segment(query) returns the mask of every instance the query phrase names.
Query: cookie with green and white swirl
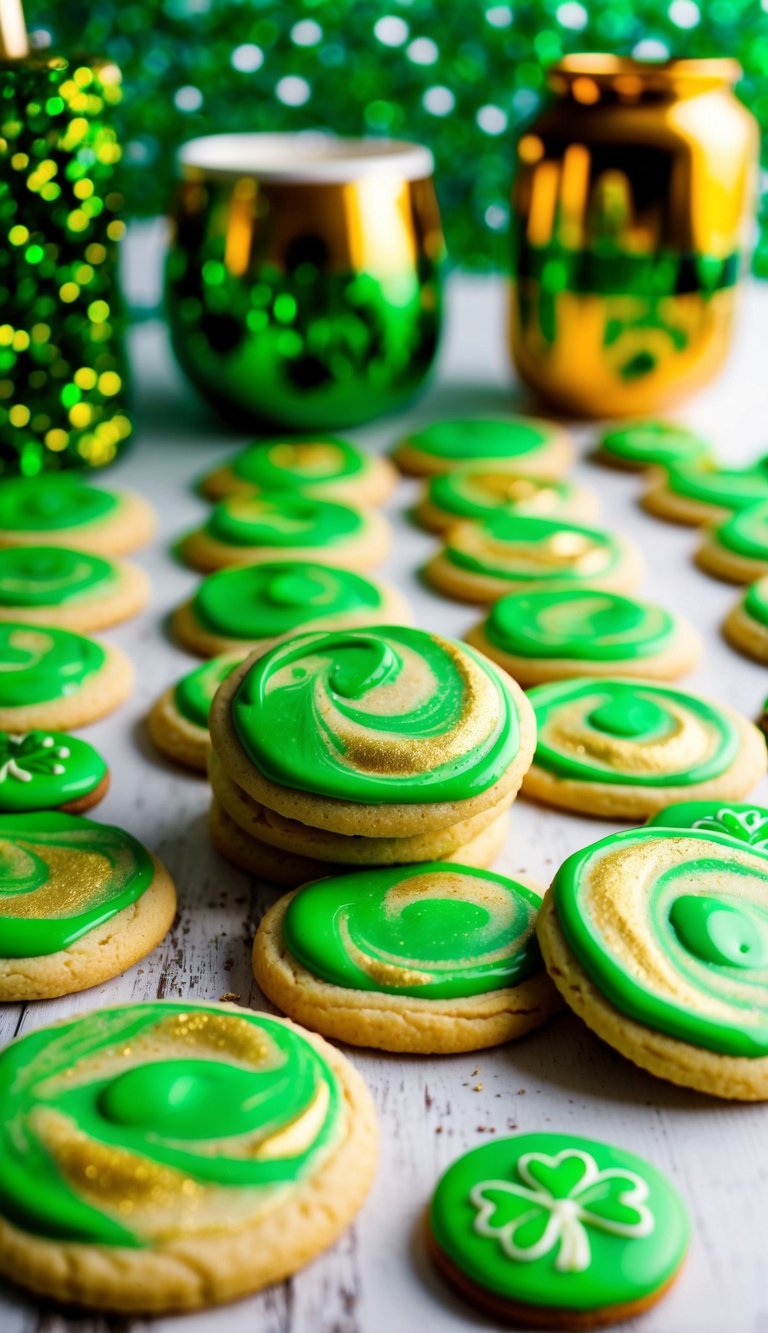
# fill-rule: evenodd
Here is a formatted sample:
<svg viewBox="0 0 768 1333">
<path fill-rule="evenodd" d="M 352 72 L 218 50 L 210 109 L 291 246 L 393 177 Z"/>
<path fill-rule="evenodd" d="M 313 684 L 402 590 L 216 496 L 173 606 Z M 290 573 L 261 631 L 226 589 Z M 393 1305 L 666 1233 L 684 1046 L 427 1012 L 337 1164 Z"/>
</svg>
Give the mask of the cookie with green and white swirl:
<svg viewBox="0 0 768 1333">
<path fill-rule="evenodd" d="M 133 616 L 143 608 L 149 596 L 149 582 L 143 571 L 131 564 L 67 547 L 41 546 L 0 547 L 0 620 L 59 627 L 82 633 L 100 630 Z"/>
<path fill-rule="evenodd" d="M 5 1136 L 0 1153 L 0 1272 L 38 1295 L 99 1310 L 152 1315 L 196 1309 L 234 1300 L 290 1276 L 334 1242 L 350 1224 L 370 1189 L 377 1162 L 377 1122 L 370 1095 L 351 1063 L 321 1039 L 281 1019 L 228 1005 L 187 1002 L 148 1002 L 91 1011 L 17 1039 L 0 1054 L 0 1118 Z"/>
<path fill-rule="evenodd" d="M 137 549 L 152 537 L 155 527 L 154 512 L 144 498 L 132 492 L 113 492 L 90 486 L 71 473 L 45 473 L 40 476 L 8 478 L 0 481 L 0 547 L 37 546 L 69 547 L 96 555 L 121 556 Z"/>
<path fill-rule="evenodd" d="M 273 491 L 251 496 L 235 496 L 217 503 L 205 524 L 182 539 L 178 547 L 179 554 L 188 565 L 205 573 L 230 567 L 277 561 L 316 562 L 367 571 L 381 564 L 389 553 L 391 538 L 389 523 L 378 511 L 316 498 L 297 492 Z"/>
<path fill-rule="evenodd" d="M 590 523 L 598 517 L 599 503 L 595 494 L 566 479 L 545 478 L 520 474 L 514 459 L 493 462 L 477 461 L 433 477 L 426 482 L 420 499 L 415 506 L 414 515 L 421 525 L 438 533 L 462 520 L 478 521 L 498 511 Z"/>
<path fill-rule="evenodd" d="M 428 861 L 415 866 L 365 871 L 322 879 L 278 900 L 261 921 L 253 947 L 254 975 L 265 995 L 289 1017 L 335 1040 L 391 1051 L 427 1054 L 475 1050 L 513 1040 L 543 1023 L 559 1006 L 558 996 L 544 969 L 533 929 L 542 894 L 512 879 L 455 862 Z"/>
<path fill-rule="evenodd" d="M 0 730 L 17 733 L 40 729 L 69 730 L 85 725 L 116 709 L 130 695 L 134 678 L 133 665 L 120 649 L 61 628 L 33 626 L 17 622 L 0 622 Z"/>
<path fill-rule="evenodd" d="M 56 810 L 79 814 L 93 807 L 105 796 L 109 787 L 109 771 L 103 758 L 93 746 L 77 737 L 61 732 L 36 730 L 20 734 L 0 732 L 0 812 L 15 813 Z"/>
<path fill-rule="evenodd" d="M 329 832 L 370 837 L 405 837 L 447 827 L 513 798 L 532 757 L 535 740 L 532 710 L 520 687 L 480 654 L 456 641 L 405 626 L 386 626 L 295 635 L 259 657 L 249 659 L 223 682 L 214 700 L 210 717 L 211 742 L 227 775 L 257 801 L 286 817 Z"/>
<path fill-rule="evenodd" d="M 727 836 L 754 849 L 768 853 L 768 809 L 755 804 L 730 802 L 726 805 L 718 801 L 691 801 L 672 804 L 653 815 L 648 822 L 649 826 L 666 828 L 701 829 Z"/>
<path fill-rule="evenodd" d="M 735 648 L 761 663 L 768 663 L 768 574 L 748 588 L 729 612 L 723 623 L 723 633 L 726 638 Z"/>
<path fill-rule="evenodd" d="M 330 628 L 379 623 L 411 623 L 411 614 L 405 599 L 397 590 L 354 571 L 316 562 L 280 560 L 217 571 L 202 580 L 192 598 L 174 611 L 171 622 L 175 635 L 184 647 L 204 656 L 236 651 L 264 650 L 286 635 L 317 626 Z"/>
<path fill-rule="evenodd" d="M 556 423 L 532 417 L 514 416 L 500 419 L 473 418 L 437 421 L 426 427 L 410 432 L 397 444 L 392 456 L 398 468 L 407 474 L 428 477 L 451 472 L 457 467 L 480 460 L 494 464 L 502 460 L 513 460 L 520 474 L 548 478 L 558 478 L 564 475 L 573 462 L 573 447 L 569 434 Z"/>
<path fill-rule="evenodd" d="M 144 846 L 124 830 L 60 811 L 30 812 L 0 814 L 0 1001 L 17 1001 L 48 998 L 81 991 L 120 974 L 159 944 L 172 924 L 176 908 L 175 888 L 167 871 Z"/>
<path fill-rule="evenodd" d="M 698 526 L 703 524 L 724 522 L 734 513 L 768 499 L 768 454 L 743 467 L 720 467 L 714 460 L 703 458 L 687 462 L 673 463 L 652 473 L 647 491 L 642 502 L 645 508 L 656 516 L 681 524 Z"/>
<path fill-rule="evenodd" d="M 565 590 L 553 593 L 545 590 L 513 594 L 498 600 L 485 618 L 467 633 L 467 641 L 499 664 L 524 687 L 581 676 L 616 675 L 654 679 L 675 679 L 693 669 L 700 657 L 702 645 L 698 634 L 688 622 L 659 606 L 609 592 L 594 590 Z"/>
<path fill-rule="evenodd" d="M 559 870 L 542 906 L 536 929 L 548 971 L 567 1003 L 600 1037 L 639 1066 L 660 1077 L 720 1097 L 739 1100 L 768 1100 L 768 854 L 757 846 L 703 825 L 687 828 L 648 826 L 612 835 L 572 855 Z"/>
<path fill-rule="evenodd" d="M 152 742 L 163 754 L 184 767 L 204 773 L 206 769 L 206 753 L 210 742 L 208 719 L 212 700 L 220 684 L 245 658 L 243 650 L 222 654 L 197 666 L 159 696 L 148 714 L 147 725 Z"/>
<path fill-rule="evenodd" d="M 298 491 L 316 498 L 367 506 L 377 506 L 386 500 L 396 485 L 397 474 L 391 462 L 382 456 L 364 452 L 348 441 L 332 436 L 259 440 L 239 452 L 229 462 L 207 474 L 202 480 L 201 489 L 207 498 L 216 501 L 235 495 L 252 495 L 275 490 L 294 492 Z"/>
<path fill-rule="evenodd" d="M 762 736 L 750 721 L 725 705 L 678 689 L 648 682 L 606 678 L 583 678 L 536 686 L 528 695 L 536 716 L 537 744 L 534 761 L 523 782 L 523 794 L 548 804 L 593 815 L 633 819 L 645 818 L 673 802 L 692 800 L 741 800 L 768 771 L 768 757 Z"/>
<path fill-rule="evenodd" d="M 725 581 L 744 584 L 752 583 L 768 575 L 768 500 L 739 511 L 732 515 L 723 523 L 706 531 L 702 542 L 694 557 L 699 567 Z"/>
<path fill-rule="evenodd" d="M 461 522 L 447 530 L 442 548 L 429 560 L 424 570 L 427 579 L 437 590 L 454 599 L 478 603 L 493 602 L 508 594 L 536 589 L 560 590 L 592 588 L 625 593 L 633 591 L 642 579 L 645 564 L 638 549 L 626 539 L 602 529 L 546 518 L 498 511 L 483 520 Z"/>
<path fill-rule="evenodd" d="M 641 419 L 612 428 L 601 436 L 594 457 L 604 464 L 624 470 L 641 471 L 653 467 L 664 467 L 672 463 L 702 460 L 711 456 L 711 444 L 698 433 L 687 428 L 680 423 L 653 419 Z"/>
<path fill-rule="evenodd" d="M 461 1294 L 499 1320 L 530 1328 L 590 1330 L 637 1316 L 659 1300 L 678 1275 L 688 1248 L 691 1224 L 685 1206 L 669 1180 L 649 1162 L 621 1148 L 571 1134 L 543 1132 L 496 1139 L 464 1154 L 443 1173 L 432 1198 L 427 1219 L 427 1246 L 439 1270 Z"/>
</svg>

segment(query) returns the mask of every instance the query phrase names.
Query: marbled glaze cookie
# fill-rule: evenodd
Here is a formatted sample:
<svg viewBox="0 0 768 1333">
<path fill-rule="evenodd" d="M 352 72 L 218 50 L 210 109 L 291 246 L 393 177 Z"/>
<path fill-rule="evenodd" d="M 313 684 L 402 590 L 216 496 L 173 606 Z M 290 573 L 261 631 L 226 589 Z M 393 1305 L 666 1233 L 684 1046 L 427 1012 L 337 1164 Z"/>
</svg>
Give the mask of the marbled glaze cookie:
<svg viewBox="0 0 768 1333">
<path fill-rule="evenodd" d="M 0 620 L 59 627 L 82 633 L 103 629 L 135 615 L 147 603 L 150 583 L 143 571 L 132 565 L 68 547 L 43 546 L 0 547 Z"/>
<path fill-rule="evenodd" d="M 499 664 L 525 687 L 578 676 L 615 675 L 653 679 L 674 679 L 695 668 L 703 647 L 698 634 L 688 622 L 659 606 L 612 593 L 595 590 L 563 590 L 558 592 L 538 591 L 514 594 L 497 600 L 486 617 L 467 634 L 467 641 Z"/>
<path fill-rule="evenodd" d="M 229 1006 L 188 1002 L 148 1002 L 97 1010 L 16 1039 L 0 1056 L 0 1252 L 0 1271 L 36 1294 L 94 1309 L 153 1314 L 194 1309 L 232 1300 L 288 1277 L 335 1241 L 356 1215 L 371 1185 L 377 1158 L 377 1123 L 369 1093 L 349 1061 L 322 1040 L 282 1020 Z"/>
<path fill-rule="evenodd" d="M 723 624 L 723 632 L 727 640 L 740 651 L 762 663 L 768 663 L 768 575 L 750 586 L 728 614 Z"/>
<path fill-rule="evenodd" d="M 182 645 L 195 652 L 208 655 L 232 651 L 264 650 L 287 634 L 315 627 L 340 628 L 353 625 L 384 623 L 410 623 L 411 613 L 400 592 L 355 572 L 317 563 L 283 560 L 219 571 L 202 580 L 193 597 L 174 612 L 171 626 Z"/>
<path fill-rule="evenodd" d="M 643 498 L 643 506 L 656 516 L 678 523 L 697 526 L 708 523 L 725 521 L 732 513 L 768 499 L 768 454 L 751 465 L 741 468 L 721 468 L 714 461 L 703 459 L 686 463 L 674 463 L 651 474 L 648 490 Z"/>
<path fill-rule="evenodd" d="M 223 682 L 213 702 L 210 719 L 211 742 L 227 774 L 262 805 L 298 822 L 337 833 L 378 837 L 404 837 L 445 828 L 513 797 L 531 760 L 535 740 L 532 711 L 521 689 L 485 658 L 453 640 L 408 627 L 387 627 L 296 635 L 259 657 L 249 659 Z"/>
<path fill-rule="evenodd" d="M 388 522 L 379 512 L 314 498 L 298 493 L 283 491 L 251 496 L 235 496 L 218 503 L 203 526 L 187 535 L 179 544 L 179 553 L 187 564 L 203 572 L 278 560 L 299 562 L 314 561 L 366 571 L 380 565 L 389 553 L 391 536 Z"/>
<path fill-rule="evenodd" d="M 155 516 L 147 501 L 133 492 L 115 492 L 94 488 L 68 473 L 47 473 L 37 477 L 4 479 L 0 483 L 0 547 L 16 547 L 25 545 L 70 547 L 95 554 L 117 556 L 126 554 L 145 544 L 152 537 L 155 527 Z"/>
<path fill-rule="evenodd" d="M 618 468 L 635 471 L 682 462 L 689 462 L 711 457 L 711 446 L 702 436 L 678 423 L 652 419 L 628 422 L 605 432 L 600 439 L 595 456 L 599 461 Z"/>
<path fill-rule="evenodd" d="M 751 583 L 768 574 L 768 500 L 736 512 L 721 524 L 707 530 L 695 557 L 700 568 L 726 581 L 744 584 Z"/>
<path fill-rule="evenodd" d="M 609 591 L 631 592 L 643 578 L 644 566 L 639 550 L 627 540 L 605 530 L 533 516 L 513 515 L 500 511 L 479 522 L 462 522 L 447 531 L 443 546 L 424 567 L 427 579 L 438 591 L 458 600 L 481 603 L 492 602 L 507 594 L 535 589 L 597 588 Z"/>
<path fill-rule="evenodd" d="M 675 803 L 664 808 L 652 816 L 648 822 L 651 827 L 690 829 L 700 829 L 728 836 L 754 849 L 768 853 L 768 809 L 749 803 L 730 803 L 726 805 L 716 801 L 692 801 Z"/>
<path fill-rule="evenodd" d="M 206 769 L 206 752 L 209 746 L 208 718 L 212 701 L 218 687 L 228 674 L 245 659 L 243 650 L 219 655 L 194 668 L 161 694 L 150 711 L 147 721 L 150 737 L 158 749 L 177 763 L 204 773 Z"/>
<path fill-rule="evenodd" d="M 17 733 L 37 729 L 70 729 L 85 725 L 114 710 L 129 696 L 133 685 L 134 673 L 132 664 L 116 646 L 106 645 L 64 629 L 5 622 L 0 624 L 0 729 Z"/>
<path fill-rule="evenodd" d="M 768 765 L 765 745 L 755 725 L 726 706 L 672 687 L 622 679 L 584 678 L 537 686 L 528 696 L 534 708 L 537 725 L 537 746 L 534 761 L 523 782 L 524 795 L 546 803 L 588 814 L 624 818 L 644 818 L 671 803 L 687 799 L 739 800 L 765 775 Z"/>
<path fill-rule="evenodd" d="M 430 861 L 407 868 L 370 870 L 320 880 L 278 900 L 261 921 L 253 948 L 254 975 L 267 998 L 290 1017 L 334 1040 L 391 1051 L 447 1054 L 492 1046 L 515 1039 L 545 1021 L 560 1006 L 557 995 L 544 969 L 533 929 L 541 894 L 511 879 L 456 863 Z"/>
<path fill-rule="evenodd" d="M 124 830 L 75 815 L 49 811 L 0 815 L 0 1001 L 15 1001 L 49 998 L 86 989 L 122 973 L 158 945 L 171 926 L 176 910 L 176 891 L 167 871 L 144 846 Z"/>
<path fill-rule="evenodd" d="M 105 762 L 96 749 L 87 742 L 62 732 L 35 730 L 22 734 L 0 733 L 0 812 L 13 813 L 55 810 L 82 814 L 103 799 L 109 787 L 109 771 Z"/>
<path fill-rule="evenodd" d="M 393 453 L 393 459 L 402 472 L 418 476 L 431 476 L 452 471 L 463 464 L 480 460 L 494 462 L 513 459 L 520 474 L 554 478 L 561 477 L 573 462 L 573 447 L 568 433 L 556 423 L 530 417 L 510 417 L 505 419 L 460 419 L 434 422 L 427 427 L 410 433 L 399 442 Z"/>
<path fill-rule="evenodd" d="M 768 1100 L 768 854 L 728 835 L 702 828 L 683 829 L 654 827 L 629 830 L 608 837 L 570 856 L 558 872 L 539 915 L 537 931 L 547 969 L 568 1005 L 604 1040 L 642 1068 L 675 1083 L 728 1099 Z"/>
<path fill-rule="evenodd" d="M 513 460 L 492 463 L 483 461 L 467 464 L 450 472 L 434 476 L 425 483 L 423 493 L 414 510 L 414 516 L 422 526 L 439 533 L 461 520 L 477 521 L 499 511 L 589 523 L 598 517 L 599 503 L 595 494 L 568 480 L 520 475 Z"/>
<path fill-rule="evenodd" d="M 441 1273 L 470 1301 L 487 1311 L 494 1319 L 534 1328 L 586 1330 L 603 1327 L 640 1314 L 663 1296 L 683 1265 L 690 1238 L 690 1223 L 685 1205 L 667 1178 L 647 1161 L 626 1150 L 579 1136 L 545 1132 L 496 1139 L 464 1154 L 442 1175 L 429 1206 L 427 1235 L 430 1252 Z"/>
<path fill-rule="evenodd" d="M 240 493 L 249 495 L 277 490 L 300 491 L 316 498 L 367 506 L 377 506 L 388 498 L 397 481 L 397 473 L 389 459 L 362 451 L 350 442 L 333 436 L 316 438 L 292 438 L 258 441 L 243 449 L 224 465 L 207 474 L 202 482 L 202 492 L 214 502 Z"/>
</svg>

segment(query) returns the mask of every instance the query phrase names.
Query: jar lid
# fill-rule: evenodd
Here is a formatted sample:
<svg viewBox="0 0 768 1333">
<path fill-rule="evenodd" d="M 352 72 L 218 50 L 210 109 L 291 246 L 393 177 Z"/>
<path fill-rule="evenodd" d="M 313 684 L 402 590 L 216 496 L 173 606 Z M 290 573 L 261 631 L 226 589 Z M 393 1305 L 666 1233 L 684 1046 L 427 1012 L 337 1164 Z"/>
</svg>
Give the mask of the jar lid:
<svg viewBox="0 0 768 1333">
<path fill-rule="evenodd" d="M 373 176 L 395 176 L 405 180 L 424 179 L 433 173 L 433 158 L 429 150 L 420 145 L 404 141 L 370 138 L 345 138 L 310 131 L 301 133 L 236 133 L 205 136 L 191 140 L 181 146 L 177 160 L 182 177 L 191 177 L 199 174 L 207 178 L 226 180 L 251 177 L 261 182 L 292 184 L 342 184 Z"/>
</svg>

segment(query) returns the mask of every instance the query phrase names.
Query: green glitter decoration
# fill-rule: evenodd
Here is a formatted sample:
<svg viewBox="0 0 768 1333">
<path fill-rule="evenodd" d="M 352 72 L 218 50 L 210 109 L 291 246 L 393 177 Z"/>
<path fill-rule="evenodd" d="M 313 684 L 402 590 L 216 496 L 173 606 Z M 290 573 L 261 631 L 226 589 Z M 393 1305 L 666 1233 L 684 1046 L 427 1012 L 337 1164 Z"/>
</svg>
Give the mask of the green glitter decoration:
<svg viewBox="0 0 768 1333">
<path fill-rule="evenodd" d="M 111 114 L 121 97 L 120 71 L 109 61 L 70 60 L 37 52 L 25 60 L 0 61 L 0 476 L 21 473 L 30 477 L 48 468 L 103 466 L 114 459 L 133 429 L 125 405 L 126 370 L 122 351 L 123 323 L 117 283 L 117 248 L 123 229 L 123 198 L 115 182 L 115 169 L 121 155 Z"/>
</svg>

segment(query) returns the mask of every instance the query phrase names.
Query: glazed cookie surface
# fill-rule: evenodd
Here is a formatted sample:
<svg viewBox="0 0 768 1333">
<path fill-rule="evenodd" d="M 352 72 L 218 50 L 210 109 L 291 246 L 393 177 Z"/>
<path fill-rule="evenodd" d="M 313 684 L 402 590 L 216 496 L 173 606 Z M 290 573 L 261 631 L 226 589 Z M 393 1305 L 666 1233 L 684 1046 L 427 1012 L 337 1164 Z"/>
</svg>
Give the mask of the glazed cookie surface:
<svg viewBox="0 0 768 1333">
<path fill-rule="evenodd" d="M 690 1225 L 685 1206 L 671 1183 L 652 1165 L 629 1151 L 587 1138 L 555 1133 L 530 1133 L 499 1139 L 474 1149 L 457 1159 L 440 1178 L 427 1215 L 430 1250 L 441 1271 L 464 1295 L 499 1318 L 534 1327 L 583 1329 L 599 1327 L 638 1314 L 661 1297 L 681 1268 L 689 1243 Z"/>
<path fill-rule="evenodd" d="M 277 560 L 314 561 L 366 570 L 373 568 L 385 559 L 390 545 L 389 523 L 376 511 L 345 505 L 286 491 L 233 497 L 218 503 L 206 523 L 183 539 L 179 546 L 180 555 L 191 566 L 204 572 L 236 566 Z"/>
<path fill-rule="evenodd" d="M 69 474 L 48 473 L 38 477 L 5 479 L 0 482 L 0 548 L 27 545 L 66 546 L 97 554 L 122 555 L 138 548 L 151 537 L 155 523 L 153 512 L 144 499 L 132 493 L 101 490 L 86 484 Z"/>
<path fill-rule="evenodd" d="M 175 633 L 184 645 L 199 653 L 218 653 L 239 648 L 264 649 L 285 635 L 315 626 L 341 627 L 348 625 L 410 621 L 410 613 L 404 598 L 393 589 L 349 570 L 309 561 L 300 563 L 284 560 L 219 571 L 202 580 L 192 599 L 177 609 L 172 622 Z"/>
<path fill-rule="evenodd" d="M 768 852 L 768 809 L 751 804 L 731 803 L 727 805 L 714 801 L 677 802 L 654 814 L 648 822 L 649 826 L 670 828 L 699 829 L 729 836 L 758 850 Z"/>
<path fill-rule="evenodd" d="M 707 532 L 696 556 L 697 564 L 706 571 L 725 580 L 738 583 L 751 583 L 768 574 L 768 500 L 738 511 L 717 527 Z"/>
<path fill-rule="evenodd" d="M 136 839 L 122 829 L 70 814 L 50 812 L 0 814 L 0 998 L 3 1002 L 45 998 L 80 991 L 117 975 L 152 950 L 168 932 L 176 910 L 175 889 L 166 871 Z"/>
<path fill-rule="evenodd" d="M 245 658 L 242 651 L 222 654 L 196 667 L 163 693 L 156 701 L 149 713 L 147 722 L 150 735 L 156 747 L 169 757 L 182 765 L 204 772 L 206 768 L 206 753 L 209 743 L 208 719 L 213 698 L 220 684 Z"/>
<path fill-rule="evenodd" d="M 300 491 L 318 498 L 373 506 L 383 502 L 394 488 L 397 475 L 390 461 L 379 456 L 365 453 L 349 442 L 336 437 L 313 439 L 277 439 L 256 442 L 235 455 L 229 463 L 211 472 L 203 479 L 202 490 L 210 499 L 219 500 L 237 494 L 251 494 L 277 490 Z"/>
<path fill-rule="evenodd" d="M 31 626 L 14 622 L 1 622 L 0 627 L 0 729 L 16 732 L 41 728 L 65 728 L 83 725 L 113 710 L 129 695 L 133 682 L 133 667 L 120 650 L 64 629 Z"/>
<path fill-rule="evenodd" d="M 556 1008 L 555 993 L 544 972 L 534 934 L 535 916 L 541 901 L 539 893 L 509 878 L 454 863 L 429 862 L 408 868 L 372 870 L 320 880 L 277 902 L 261 922 L 254 947 L 254 975 L 269 999 L 290 1016 L 325 1035 L 358 1045 L 418 1053 L 448 1053 L 493 1045 L 515 1038 L 544 1021 Z"/>
<path fill-rule="evenodd" d="M 768 575 L 748 588 L 745 594 L 731 610 L 725 620 L 723 626 L 724 635 L 733 646 L 760 662 L 768 663 Z"/>
<path fill-rule="evenodd" d="M 422 525 L 432 530 L 441 531 L 462 519 L 476 521 L 498 511 L 586 522 L 594 521 L 599 511 L 597 497 L 591 492 L 567 480 L 521 475 L 517 470 L 515 460 L 501 460 L 494 463 L 483 461 L 467 464 L 450 472 L 432 477 L 425 486 L 423 495 L 415 508 L 415 516 Z"/>
<path fill-rule="evenodd" d="M 550 592 L 545 590 L 509 595 L 497 601 L 483 621 L 469 632 L 467 641 L 493 659 L 524 686 L 577 676 L 603 674 L 672 679 L 693 668 L 701 653 L 701 641 L 692 626 L 664 608 L 613 593 L 596 590 L 565 590 Z"/>
<path fill-rule="evenodd" d="M 674 1082 L 728 1098 L 755 1100 L 768 1098 L 768 855 L 728 834 L 704 828 L 645 827 L 615 834 L 569 857 L 556 876 L 538 922 L 538 933 L 548 970 L 567 1002 L 597 1034 L 638 1065 Z"/>
<path fill-rule="evenodd" d="M 0 547 L 0 620 L 56 626 L 82 632 L 102 629 L 136 614 L 145 604 L 150 591 L 145 574 L 134 566 L 68 547 L 44 546 Z"/>
<path fill-rule="evenodd" d="M 715 462 L 704 459 L 687 463 L 673 463 L 653 474 L 642 504 L 652 513 L 675 522 L 697 525 L 709 522 L 724 521 L 734 512 L 768 499 L 768 454 L 749 466 L 742 468 L 720 468 Z"/>
<path fill-rule="evenodd" d="M 376 1120 L 366 1087 L 346 1060 L 322 1041 L 281 1020 L 225 1005 L 152 1001 L 99 1010 L 17 1039 L 0 1056 L 0 1111 L 6 1134 L 17 1135 L 16 1148 L 0 1153 L 0 1270 L 36 1293 L 98 1309 L 153 1313 L 196 1308 L 234 1299 L 290 1275 L 333 1242 L 353 1218 L 368 1191 L 376 1164 Z"/>
<path fill-rule="evenodd" d="M 678 423 L 652 420 L 633 421 L 605 432 L 599 442 L 597 456 L 601 461 L 617 466 L 634 470 L 640 470 L 654 466 L 664 466 L 674 462 L 687 462 L 708 457 L 712 451 L 709 443 L 698 434 Z"/>
<path fill-rule="evenodd" d="M 98 803 L 109 788 L 109 772 L 106 764 L 96 749 L 85 741 L 65 733 L 36 730 L 20 735 L 0 731 L 0 812 L 23 812 L 49 810 L 63 810 L 78 814 Z"/>
<path fill-rule="evenodd" d="M 430 426 L 406 436 L 396 447 L 393 456 L 398 467 L 406 473 L 423 476 L 449 472 L 459 465 L 482 459 L 487 461 L 514 460 L 520 473 L 543 477 L 561 477 L 572 463 L 573 449 L 568 433 L 554 423 L 534 418 L 511 417 L 504 419 L 463 419 L 434 422 Z"/>
<path fill-rule="evenodd" d="M 533 589 L 565 590 L 571 588 L 595 588 L 623 592 L 631 591 L 642 578 L 643 562 L 639 551 L 624 539 L 601 529 L 528 515 L 513 515 L 500 511 L 479 522 L 462 522 L 448 529 L 443 547 L 425 566 L 426 577 L 438 590 L 453 598 L 475 602 L 492 602 L 506 594 Z"/>
<path fill-rule="evenodd" d="M 538 739 L 535 760 L 524 780 L 524 794 L 550 804 L 591 814 L 632 818 L 647 816 L 675 801 L 685 799 L 740 799 L 765 774 L 768 762 L 762 737 L 750 722 L 722 704 L 679 690 L 647 682 L 612 679 L 584 678 L 538 686 L 528 694 L 536 715 Z"/>
</svg>

